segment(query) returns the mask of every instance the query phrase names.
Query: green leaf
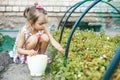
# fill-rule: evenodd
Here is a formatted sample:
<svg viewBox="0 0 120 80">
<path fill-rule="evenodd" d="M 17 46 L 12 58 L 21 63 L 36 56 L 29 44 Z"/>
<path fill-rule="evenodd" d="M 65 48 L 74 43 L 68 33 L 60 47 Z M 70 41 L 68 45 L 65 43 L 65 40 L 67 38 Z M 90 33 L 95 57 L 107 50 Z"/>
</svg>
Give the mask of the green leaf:
<svg viewBox="0 0 120 80">
<path fill-rule="evenodd" d="M 65 77 L 62 77 L 61 80 L 66 80 Z"/>
</svg>

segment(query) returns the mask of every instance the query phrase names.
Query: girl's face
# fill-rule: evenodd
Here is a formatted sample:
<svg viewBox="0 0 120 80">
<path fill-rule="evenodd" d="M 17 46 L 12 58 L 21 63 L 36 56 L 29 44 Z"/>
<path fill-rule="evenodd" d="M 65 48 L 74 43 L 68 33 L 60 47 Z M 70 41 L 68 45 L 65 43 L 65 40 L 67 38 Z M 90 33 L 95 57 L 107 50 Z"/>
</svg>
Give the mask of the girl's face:
<svg viewBox="0 0 120 80">
<path fill-rule="evenodd" d="M 43 30 L 47 22 L 47 16 L 43 14 L 41 14 L 41 15 L 38 19 L 33 26 L 34 30 L 39 31 L 39 30 Z"/>
</svg>

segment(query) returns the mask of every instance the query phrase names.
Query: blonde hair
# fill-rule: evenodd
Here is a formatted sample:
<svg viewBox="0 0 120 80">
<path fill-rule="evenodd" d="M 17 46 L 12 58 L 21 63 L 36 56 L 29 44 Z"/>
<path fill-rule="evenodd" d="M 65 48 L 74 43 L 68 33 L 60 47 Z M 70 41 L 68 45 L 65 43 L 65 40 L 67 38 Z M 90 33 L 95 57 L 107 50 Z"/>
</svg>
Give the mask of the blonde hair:
<svg viewBox="0 0 120 80">
<path fill-rule="evenodd" d="M 41 13 L 45 15 L 47 15 L 47 11 L 43 8 L 38 8 L 40 9 L 36 8 L 36 5 L 38 5 L 38 3 L 35 3 L 34 6 L 30 7 L 29 7 L 25 9 L 23 14 L 24 16 L 29 22 L 30 19 L 33 23 L 34 24 L 37 20 L 41 14 Z"/>
</svg>

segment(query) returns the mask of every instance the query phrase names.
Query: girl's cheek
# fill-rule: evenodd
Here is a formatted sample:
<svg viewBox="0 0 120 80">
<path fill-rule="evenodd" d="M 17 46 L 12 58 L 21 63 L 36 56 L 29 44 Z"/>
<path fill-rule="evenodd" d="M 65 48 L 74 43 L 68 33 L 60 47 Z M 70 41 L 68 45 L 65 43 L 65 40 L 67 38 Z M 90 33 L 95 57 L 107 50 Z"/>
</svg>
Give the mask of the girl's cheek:
<svg viewBox="0 0 120 80">
<path fill-rule="evenodd" d="M 39 30 L 44 28 L 42 27 L 44 26 L 40 26 L 36 28 L 39 29 Z"/>
</svg>

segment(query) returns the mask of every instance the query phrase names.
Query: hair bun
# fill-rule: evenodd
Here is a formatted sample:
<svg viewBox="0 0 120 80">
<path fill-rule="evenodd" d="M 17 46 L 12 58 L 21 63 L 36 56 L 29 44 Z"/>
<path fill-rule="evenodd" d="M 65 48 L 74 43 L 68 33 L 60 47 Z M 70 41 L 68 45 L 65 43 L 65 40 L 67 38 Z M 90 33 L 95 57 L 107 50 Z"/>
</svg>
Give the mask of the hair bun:
<svg viewBox="0 0 120 80">
<path fill-rule="evenodd" d="M 35 6 L 39 4 L 37 3 L 36 1 L 34 4 Z"/>
</svg>

